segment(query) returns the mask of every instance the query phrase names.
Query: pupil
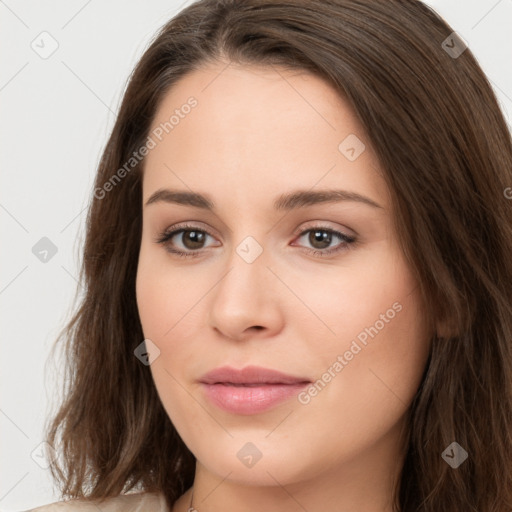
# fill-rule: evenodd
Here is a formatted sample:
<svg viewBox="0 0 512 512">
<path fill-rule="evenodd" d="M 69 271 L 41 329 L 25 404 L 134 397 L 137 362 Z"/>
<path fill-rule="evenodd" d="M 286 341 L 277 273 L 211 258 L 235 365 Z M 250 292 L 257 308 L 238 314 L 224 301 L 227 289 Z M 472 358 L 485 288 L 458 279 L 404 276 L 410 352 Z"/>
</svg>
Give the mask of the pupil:
<svg viewBox="0 0 512 512">
<path fill-rule="evenodd" d="M 310 242 L 312 243 L 313 247 L 315 243 L 319 242 L 325 244 L 318 248 L 324 248 L 329 246 L 331 241 L 332 234 L 325 231 L 312 231 L 310 235 Z"/>
<path fill-rule="evenodd" d="M 187 233 L 189 234 L 190 238 L 185 236 L 184 239 L 184 245 L 188 248 L 197 248 L 198 244 L 200 246 L 204 241 L 204 233 L 196 231 L 185 231 L 184 234 Z"/>
</svg>

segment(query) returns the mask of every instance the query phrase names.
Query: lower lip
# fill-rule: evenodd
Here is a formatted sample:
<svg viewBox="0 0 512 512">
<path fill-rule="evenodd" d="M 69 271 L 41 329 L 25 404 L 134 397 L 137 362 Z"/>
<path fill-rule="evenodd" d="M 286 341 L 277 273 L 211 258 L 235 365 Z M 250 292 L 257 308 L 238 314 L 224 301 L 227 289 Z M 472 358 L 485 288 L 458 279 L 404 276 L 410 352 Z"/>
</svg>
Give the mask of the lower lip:
<svg viewBox="0 0 512 512">
<path fill-rule="evenodd" d="M 246 415 L 256 414 L 267 410 L 297 395 L 297 394 L 310 383 L 284 384 L 265 384 L 257 386 L 237 386 L 230 384 L 211 384 L 201 383 L 202 386 L 207 396 L 215 405 L 224 410 L 231 413 Z"/>
</svg>

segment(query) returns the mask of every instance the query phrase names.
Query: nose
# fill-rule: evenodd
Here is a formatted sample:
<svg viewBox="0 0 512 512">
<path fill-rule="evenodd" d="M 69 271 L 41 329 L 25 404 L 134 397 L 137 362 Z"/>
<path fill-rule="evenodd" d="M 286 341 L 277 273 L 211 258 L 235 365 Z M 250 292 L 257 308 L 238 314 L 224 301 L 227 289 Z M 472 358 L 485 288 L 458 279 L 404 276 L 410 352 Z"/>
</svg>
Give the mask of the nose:
<svg viewBox="0 0 512 512">
<path fill-rule="evenodd" d="M 253 262 L 241 256 L 234 250 L 221 279 L 212 291 L 209 316 L 210 325 L 225 337 L 235 340 L 242 340 L 252 336 L 267 337 L 274 335 L 282 328 L 283 320 L 283 306 L 280 302 L 283 297 L 283 285 L 275 275 L 275 269 L 270 270 L 268 265 L 269 261 L 264 251 Z"/>
</svg>

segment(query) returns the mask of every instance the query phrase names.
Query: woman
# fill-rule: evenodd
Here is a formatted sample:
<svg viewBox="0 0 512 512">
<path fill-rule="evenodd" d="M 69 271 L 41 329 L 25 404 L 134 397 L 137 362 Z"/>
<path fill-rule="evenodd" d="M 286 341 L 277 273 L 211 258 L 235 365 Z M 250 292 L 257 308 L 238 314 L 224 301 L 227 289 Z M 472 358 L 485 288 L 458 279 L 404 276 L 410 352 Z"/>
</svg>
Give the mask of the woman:
<svg viewBox="0 0 512 512">
<path fill-rule="evenodd" d="M 50 466 L 68 501 L 35 510 L 187 511 L 252 510 L 478 511 L 501 511 L 511 509 L 512 327 L 512 215 L 507 193 L 512 183 L 512 147 L 510 134 L 489 83 L 466 45 L 436 13 L 418 1 L 336 0 L 323 1 L 203 0 L 190 5 L 164 26 L 135 69 L 99 167 L 88 221 L 82 273 L 88 293 L 65 334 L 71 362 L 66 401 L 48 427 L 47 441 L 63 455 Z"/>
</svg>

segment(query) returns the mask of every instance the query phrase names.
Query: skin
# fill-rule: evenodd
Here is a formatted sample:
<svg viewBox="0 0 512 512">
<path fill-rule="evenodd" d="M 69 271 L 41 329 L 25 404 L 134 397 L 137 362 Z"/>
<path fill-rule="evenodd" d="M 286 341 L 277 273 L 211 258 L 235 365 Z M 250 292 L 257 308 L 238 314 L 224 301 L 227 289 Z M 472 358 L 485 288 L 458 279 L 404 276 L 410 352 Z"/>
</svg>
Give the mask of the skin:
<svg viewBox="0 0 512 512">
<path fill-rule="evenodd" d="M 431 332 L 427 329 L 417 285 L 399 250 L 393 227 L 389 193 L 373 149 L 352 109 L 329 84 L 314 75 L 276 68 L 219 64 L 205 66 L 186 76 L 167 93 L 153 121 L 152 131 L 193 95 L 199 103 L 147 154 L 143 182 L 143 227 L 136 287 L 137 301 L 144 334 L 161 351 L 150 367 L 162 404 L 180 435 L 197 459 L 193 506 L 201 512 L 228 511 L 391 511 L 391 492 L 402 463 L 404 444 L 400 437 L 406 414 L 419 385 L 429 352 Z M 261 414 L 241 415 L 221 411 L 205 397 L 197 380 L 208 371 L 227 364 L 238 368 L 253 364 L 317 380 L 344 354 L 363 329 L 373 326 L 396 302 L 402 307 L 354 357 L 306 405 L 293 398 Z M 381 208 L 354 201 L 321 203 L 285 212 L 272 209 L 275 197 L 294 190 L 345 189 L 372 198 Z M 162 187 L 207 194 L 216 205 L 215 212 L 160 201 L 145 206 L 149 196 Z M 179 258 L 154 241 L 161 233 L 186 221 L 209 233 L 199 243 L 185 231 L 175 235 L 167 244 L 178 250 L 201 253 L 199 257 Z M 302 232 L 320 225 L 357 237 L 358 244 L 327 256 L 308 253 L 308 249 L 324 251 L 344 244 L 336 235 L 325 245 Z M 337 147 L 350 134 L 356 134 L 367 148 L 352 162 Z M 235 251 L 247 236 L 253 237 L 264 251 L 250 264 Z M 236 453 L 249 441 L 262 453 L 261 459 L 250 468 L 241 463 Z M 176 502 L 173 512 L 188 510 L 190 490 Z"/>
</svg>

